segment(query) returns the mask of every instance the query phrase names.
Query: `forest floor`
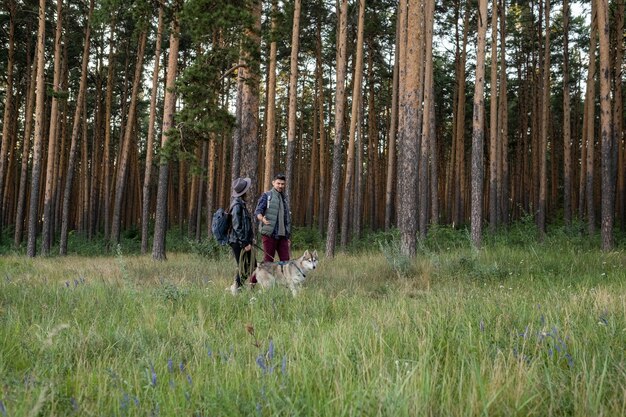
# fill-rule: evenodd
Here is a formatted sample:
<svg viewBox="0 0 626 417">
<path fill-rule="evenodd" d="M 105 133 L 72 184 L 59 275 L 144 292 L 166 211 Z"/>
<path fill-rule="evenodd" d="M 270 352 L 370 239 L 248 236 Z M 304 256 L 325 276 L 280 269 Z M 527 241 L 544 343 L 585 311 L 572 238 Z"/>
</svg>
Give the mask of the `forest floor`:
<svg viewBox="0 0 626 417">
<path fill-rule="evenodd" d="M 72 415 L 193 416 L 272 415 L 367 416 L 477 416 L 626 415 L 626 255 L 622 239 L 614 252 L 600 252 L 599 240 L 564 232 L 552 232 L 542 244 L 521 228 L 487 238 L 482 251 L 471 250 L 467 233 L 440 228 L 420 246 L 415 261 L 400 256 L 393 234 L 372 235 L 330 260 L 322 256 L 318 270 L 309 274 L 305 290 L 296 298 L 280 287 L 265 292 L 247 289 L 235 297 L 226 290 L 233 278 L 234 262 L 223 248 L 197 245 L 190 252 L 170 252 L 165 263 L 117 249 L 113 254 L 97 256 L 95 252 L 58 257 L 28 259 L 17 253 L 0 256 L 0 416 Z M 317 239 L 308 232 L 297 233 L 294 257 Z"/>
</svg>

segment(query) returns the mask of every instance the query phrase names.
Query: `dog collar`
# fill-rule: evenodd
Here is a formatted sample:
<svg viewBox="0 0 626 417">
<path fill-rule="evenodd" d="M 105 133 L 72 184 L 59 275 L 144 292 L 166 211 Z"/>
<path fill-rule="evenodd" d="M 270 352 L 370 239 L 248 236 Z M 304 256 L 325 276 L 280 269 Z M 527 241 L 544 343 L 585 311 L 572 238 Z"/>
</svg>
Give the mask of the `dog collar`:
<svg viewBox="0 0 626 417">
<path fill-rule="evenodd" d="M 294 263 L 294 265 L 298 270 L 305 279 L 306 277 L 306 276 L 302 270 Z"/>
</svg>

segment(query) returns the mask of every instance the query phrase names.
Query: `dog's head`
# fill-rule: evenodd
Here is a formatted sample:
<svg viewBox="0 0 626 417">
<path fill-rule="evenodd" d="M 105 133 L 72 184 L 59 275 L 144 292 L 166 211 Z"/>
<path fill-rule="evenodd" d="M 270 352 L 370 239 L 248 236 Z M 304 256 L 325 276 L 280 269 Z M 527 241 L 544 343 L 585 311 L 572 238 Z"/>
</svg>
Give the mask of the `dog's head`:
<svg viewBox="0 0 626 417">
<path fill-rule="evenodd" d="M 314 252 L 309 252 L 309 250 L 306 250 L 305 252 L 300 259 L 301 259 L 301 263 L 304 269 L 308 270 L 312 270 L 316 269 L 319 260 L 318 255 L 316 250 L 312 251 Z"/>
</svg>

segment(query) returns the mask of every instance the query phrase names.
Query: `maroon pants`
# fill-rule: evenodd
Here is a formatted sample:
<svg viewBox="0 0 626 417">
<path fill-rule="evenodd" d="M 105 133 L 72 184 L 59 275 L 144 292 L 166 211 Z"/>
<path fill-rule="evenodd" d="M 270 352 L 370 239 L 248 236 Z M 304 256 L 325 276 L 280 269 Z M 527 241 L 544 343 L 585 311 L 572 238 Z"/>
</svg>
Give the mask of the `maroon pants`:
<svg viewBox="0 0 626 417">
<path fill-rule="evenodd" d="M 289 241 L 287 238 L 283 238 L 275 239 L 269 236 L 262 235 L 262 241 L 264 252 L 264 262 L 274 262 L 274 258 L 275 252 L 278 252 L 278 256 L 280 261 L 288 261 L 290 258 Z"/>
</svg>

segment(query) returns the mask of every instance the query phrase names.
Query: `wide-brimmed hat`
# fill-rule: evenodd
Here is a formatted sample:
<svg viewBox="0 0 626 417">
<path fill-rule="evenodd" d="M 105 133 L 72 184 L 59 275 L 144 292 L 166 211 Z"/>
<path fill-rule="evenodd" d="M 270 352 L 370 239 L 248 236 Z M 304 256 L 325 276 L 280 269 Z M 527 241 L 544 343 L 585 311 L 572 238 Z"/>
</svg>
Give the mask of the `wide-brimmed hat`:
<svg viewBox="0 0 626 417">
<path fill-rule="evenodd" d="M 235 179 L 232 183 L 232 197 L 238 197 L 246 193 L 247 191 L 250 187 L 251 183 L 251 179 L 247 177 L 245 178 L 239 178 Z"/>
</svg>

